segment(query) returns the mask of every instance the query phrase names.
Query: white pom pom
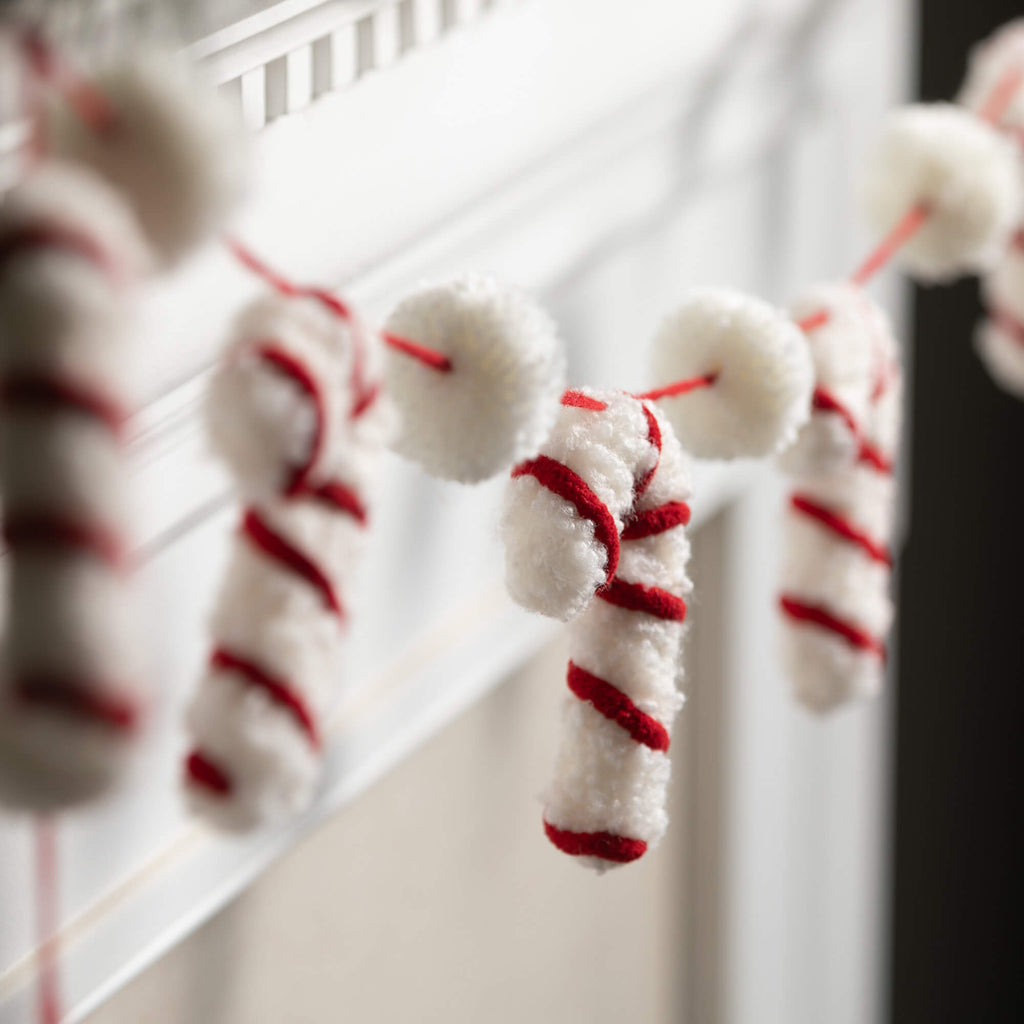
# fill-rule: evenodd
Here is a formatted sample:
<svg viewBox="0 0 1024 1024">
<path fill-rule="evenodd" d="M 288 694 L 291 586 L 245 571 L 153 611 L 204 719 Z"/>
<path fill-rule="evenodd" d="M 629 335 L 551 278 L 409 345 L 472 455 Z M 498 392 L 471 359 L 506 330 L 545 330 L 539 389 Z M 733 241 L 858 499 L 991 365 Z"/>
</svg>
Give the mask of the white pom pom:
<svg viewBox="0 0 1024 1024">
<path fill-rule="evenodd" d="M 98 72 L 94 84 L 109 104 L 113 120 L 108 127 L 96 128 L 59 99 L 43 114 L 46 151 L 71 161 L 86 164 L 124 192 L 148 240 L 166 266 L 178 261 L 188 250 L 220 230 L 233 203 L 238 197 L 245 177 L 246 149 L 243 130 L 237 115 L 217 93 L 200 85 L 184 67 L 165 56 L 148 54 Z"/>
<path fill-rule="evenodd" d="M 981 111 L 1010 76 L 1024 71 L 1024 19 L 1017 19 L 1008 23 L 972 49 L 966 77 L 957 101 L 972 111 Z M 1024 128 L 1024 88 L 1018 88 L 998 119 L 1002 129 Z"/>
<path fill-rule="evenodd" d="M 402 414 L 403 425 L 394 449 L 437 477 L 470 483 L 480 481 L 502 472 L 539 449 L 555 421 L 565 373 L 564 356 L 552 321 L 532 300 L 485 277 L 465 276 L 446 284 L 425 288 L 402 300 L 387 322 L 385 332 L 434 349 L 451 359 L 450 372 L 439 372 L 398 351 L 388 353 L 387 376 L 389 392 Z"/>
<path fill-rule="evenodd" d="M 816 386 L 826 399 L 834 399 L 853 422 L 830 408 L 815 409 L 792 445 L 780 455 L 779 466 L 792 475 L 832 474 L 852 465 L 858 455 L 860 426 L 868 424 L 874 414 L 872 400 L 880 369 L 892 365 L 897 357 L 897 346 L 888 317 L 857 285 L 842 282 L 816 286 L 803 295 L 790 309 L 796 323 L 807 321 L 806 333 L 815 370 Z"/>
<path fill-rule="evenodd" d="M 979 326 L 976 338 L 976 347 L 981 358 L 994 380 L 1009 393 L 1024 399 L 1024 249 L 1015 244 L 1008 249 L 996 267 L 983 281 L 983 293 L 990 315 Z"/>
<path fill-rule="evenodd" d="M 889 231 L 912 208 L 923 203 L 928 211 L 927 219 L 898 253 L 910 271 L 922 279 L 947 279 L 985 266 L 999 253 L 1021 212 L 1020 168 L 1014 145 L 994 128 L 971 113 L 949 104 L 907 106 L 890 114 L 866 175 L 864 198 L 869 217 L 880 232 Z"/>
<path fill-rule="evenodd" d="M 760 300 L 729 290 L 702 289 L 692 292 L 680 309 L 663 324 L 654 341 L 653 369 L 660 387 L 679 380 L 715 375 L 713 385 L 660 401 L 684 449 L 706 459 L 768 456 L 789 444 L 808 417 L 813 383 L 813 369 L 807 343 L 798 327 L 783 312 Z"/>
</svg>

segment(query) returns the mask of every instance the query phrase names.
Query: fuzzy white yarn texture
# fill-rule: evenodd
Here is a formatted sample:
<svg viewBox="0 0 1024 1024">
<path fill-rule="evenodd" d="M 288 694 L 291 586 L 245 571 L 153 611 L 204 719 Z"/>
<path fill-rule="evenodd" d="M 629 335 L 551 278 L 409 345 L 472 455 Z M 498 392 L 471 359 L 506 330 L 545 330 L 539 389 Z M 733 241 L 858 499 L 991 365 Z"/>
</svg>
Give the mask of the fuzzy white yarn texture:
<svg viewBox="0 0 1024 1024">
<path fill-rule="evenodd" d="M 902 247 L 897 257 L 912 274 L 923 280 L 947 280 L 962 274 L 983 270 L 996 259 L 1021 216 L 1022 190 L 1019 160 L 1015 147 L 996 128 L 958 106 L 939 103 L 906 106 L 890 113 L 866 170 L 863 192 L 866 212 L 877 231 L 888 232 L 910 208 L 922 203 L 929 211 L 926 221 Z"/>
<path fill-rule="evenodd" d="M 274 296 L 258 301 L 243 313 L 207 394 L 206 413 L 210 444 L 231 472 L 241 497 L 248 504 L 212 617 L 213 651 L 210 664 L 186 715 L 193 746 L 186 769 L 186 791 L 192 808 L 219 828 L 240 832 L 276 822 L 301 812 L 314 797 L 321 770 L 324 719 L 338 691 L 340 645 L 352 595 L 345 588 L 363 544 L 370 493 L 380 456 L 393 431 L 394 413 L 379 389 L 383 370 L 379 338 L 354 320 L 344 320 L 315 299 Z M 360 388 L 352 386 L 356 358 L 363 374 Z M 359 391 L 376 398 L 361 402 Z M 320 578 L 302 567 L 313 565 Z"/>
<path fill-rule="evenodd" d="M 685 531 L 691 490 L 689 465 L 662 410 L 620 392 L 583 389 L 566 393 L 555 428 L 537 457 L 516 467 L 507 489 L 502 531 L 506 553 L 506 578 L 510 593 L 525 608 L 570 622 L 569 697 L 565 705 L 560 748 L 545 800 L 544 829 L 555 846 L 598 871 L 633 860 L 657 844 L 668 825 L 665 804 L 671 765 L 667 754 L 672 724 L 684 700 L 678 688 L 686 597 L 692 588 L 686 571 L 690 550 Z"/>
<path fill-rule="evenodd" d="M 537 451 L 553 425 L 565 376 L 564 354 L 552 320 L 531 298 L 483 276 L 466 275 L 444 284 L 426 287 L 406 297 L 388 318 L 384 331 L 437 351 L 450 359 L 451 372 L 439 372 L 400 352 L 388 351 L 386 369 L 388 393 L 401 411 L 402 426 L 394 448 L 433 476 L 471 484 L 507 471 L 516 462 Z"/>
<path fill-rule="evenodd" d="M 246 182 L 249 146 L 238 113 L 213 89 L 200 81 L 192 70 L 167 54 L 146 52 L 97 70 L 93 82 L 112 110 L 113 122 L 102 129 L 88 123 L 58 95 L 41 114 L 45 149 L 63 159 L 89 166 L 123 192 L 160 261 L 165 265 L 175 264 L 192 248 L 221 231 L 232 207 L 242 194 Z"/>
<path fill-rule="evenodd" d="M 659 400 L 683 448 L 699 457 L 715 459 L 768 456 L 787 446 L 807 419 L 814 374 L 804 337 L 786 314 L 767 303 L 735 291 L 708 288 L 691 291 L 677 311 L 666 320 L 654 338 L 652 368 L 658 386 L 714 374 L 712 386 Z"/>
<path fill-rule="evenodd" d="M 993 379 L 1009 393 L 1024 400 L 1024 234 L 1018 240 L 1009 246 L 994 269 L 982 281 L 982 293 L 988 316 L 978 325 L 975 341 L 978 353 Z"/>
<path fill-rule="evenodd" d="M 996 263 L 983 278 L 982 295 L 989 314 L 978 326 L 974 340 L 979 356 L 996 383 L 1009 393 L 1024 399 L 1024 224 L 1018 222 L 1017 230 Z M 972 51 L 967 75 L 958 101 L 973 111 L 980 110 L 1001 83 L 1014 74 L 1024 74 L 1024 19 L 1018 19 L 1007 24 Z M 1024 153 L 1024 88 L 1019 86 L 1000 118 L 999 127 L 1017 147 L 1019 155 Z M 1024 158 L 1018 162 L 1024 178 Z"/>
<path fill-rule="evenodd" d="M 780 601 L 782 616 L 782 652 L 785 668 L 798 701 L 819 713 L 879 692 L 885 677 L 885 640 L 894 614 L 889 591 L 895 483 L 893 469 L 898 441 L 901 392 L 897 345 L 885 313 L 853 284 L 832 284 L 811 289 L 793 308 L 798 319 L 825 310 L 829 317 L 807 331 L 818 378 L 813 418 L 779 463 L 798 482 L 786 509 Z"/>
<path fill-rule="evenodd" d="M 129 208 L 110 186 L 86 170 L 46 163 L 9 191 L 0 207 L 0 486 L 6 542 L 6 626 L 0 661 L 0 802 L 26 809 L 53 811 L 104 795 L 119 779 L 134 745 L 141 708 L 142 678 L 128 568 L 127 492 L 121 418 L 129 402 L 125 370 L 130 364 L 130 329 L 135 280 L 145 271 L 149 255 Z"/>
</svg>

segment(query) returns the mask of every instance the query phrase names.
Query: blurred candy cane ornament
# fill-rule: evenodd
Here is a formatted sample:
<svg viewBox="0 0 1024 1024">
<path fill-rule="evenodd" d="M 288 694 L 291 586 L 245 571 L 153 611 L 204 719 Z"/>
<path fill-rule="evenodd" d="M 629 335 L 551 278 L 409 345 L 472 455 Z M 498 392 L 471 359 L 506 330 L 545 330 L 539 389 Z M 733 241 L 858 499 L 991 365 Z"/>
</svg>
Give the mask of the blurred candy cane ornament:
<svg viewBox="0 0 1024 1024">
<path fill-rule="evenodd" d="M 278 292 L 245 312 L 206 398 L 209 437 L 248 504 L 214 617 L 215 646 L 206 676 L 187 716 L 195 745 L 186 762 L 186 784 L 192 805 L 224 829 L 243 830 L 274 822 L 307 807 L 319 777 L 324 715 L 335 693 L 336 657 L 347 606 L 343 585 L 368 524 L 367 488 L 400 419 L 397 448 L 439 477 L 473 482 L 507 469 L 517 456 L 534 451 L 554 415 L 564 361 L 551 321 L 524 296 L 483 277 L 466 277 L 415 292 L 400 303 L 381 335 L 367 329 L 344 302 L 326 290 L 296 286 L 276 273 L 239 243 L 231 243 L 236 256 Z"/>
<path fill-rule="evenodd" d="M 977 351 L 993 379 L 1011 394 L 1024 399 L 1024 222 L 1018 221 L 1017 229 L 995 264 L 982 278 L 982 293 L 988 316 L 979 324 L 975 339 Z M 998 127 L 1017 148 L 1019 176 L 1024 180 L 1024 88 L 1020 87 L 1024 80 L 1024 18 L 1006 25 L 974 49 L 958 101 L 969 109 L 981 114 L 994 96 L 1012 89 L 1012 94 L 998 118 Z"/>
<path fill-rule="evenodd" d="M 130 350 L 129 326 L 133 291 L 148 262 L 148 251 L 131 214 L 117 193 L 87 170 L 47 162 L 9 192 L 0 206 L 0 485 L 3 495 L 3 533 L 8 548 L 7 617 L 2 669 L 3 704 L 0 714 L 0 800 L 24 808 L 53 809 L 81 802 L 103 793 L 117 778 L 137 723 L 140 672 L 133 641 L 125 518 L 126 474 L 123 440 L 128 397 L 124 390 L 124 365 Z"/>
<path fill-rule="evenodd" d="M 502 529 L 506 552 L 506 581 L 511 596 L 527 609 L 570 622 L 569 698 L 553 780 L 548 789 L 544 817 L 546 835 L 557 848 L 600 870 L 637 859 L 660 840 L 667 826 L 665 799 L 670 770 L 668 752 L 672 723 L 684 700 L 678 688 L 686 604 L 691 585 L 687 575 L 690 480 L 688 462 L 672 425 L 677 423 L 693 450 L 725 456 L 758 455 L 776 451 L 808 417 L 812 372 L 806 342 L 786 316 L 766 304 L 734 292 L 705 290 L 693 293 L 656 336 L 655 360 L 663 375 L 688 374 L 642 396 L 586 389 L 566 391 L 555 427 L 539 454 L 515 467 L 507 490 Z"/>
<path fill-rule="evenodd" d="M 337 659 L 349 602 L 343 585 L 362 546 L 369 513 L 369 489 L 393 419 L 386 399 L 380 394 L 381 356 L 377 338 L 330 296 L 275 294 L 254 303 L 239 317 L 232 340 L 206 395 L 206 415 L 210 442 L 231 473 L 246 505 L 213 617 L 214 644 L 206 674 L 187 714 L 194 746 L 186 761 L 186 787 L 192 807 L 223 829 L 244 830 L 298 813 L 309 803 L 319 777 L 324 718 L 336 693 Z"/>
<path fill-rule="evenodd" d="M 894 464 L 898 442 L 901 390 L 897 346 L 886 315 L 856 284 L 840 283 L 812 288 L 793 308 L 794 319 L 805 324 L 817 375 L 811 419 L 779 461 L 782 469 L 799 483 L 787 504 L 780 604 L 783 621 L 783 659 L 797 699 L 814 710 L 827 711 L 853 698 L 877 694 L 885 675 L 886 639 L 893 613 L 889 587 L 892 559 L 890 544 L 895 498 Z"/>
</svg>

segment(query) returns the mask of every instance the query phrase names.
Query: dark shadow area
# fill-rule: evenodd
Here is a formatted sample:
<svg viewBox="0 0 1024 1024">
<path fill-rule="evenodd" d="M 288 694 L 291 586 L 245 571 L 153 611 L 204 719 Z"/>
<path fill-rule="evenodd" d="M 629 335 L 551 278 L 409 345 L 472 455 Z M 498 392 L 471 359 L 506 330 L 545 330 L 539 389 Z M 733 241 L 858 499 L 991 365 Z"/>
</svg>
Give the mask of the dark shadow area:
<svg viewBox="0 0 1024 1024">
<path fill-rule="evenodd" d="M 896 1024 L 971 1022 L 990 1024 L 1024 1020 L 1024 888 L 1019 877 L 1024 854 L 1019 818 L 1024 748 L 1020 737 L 1024 682 L 1024 601 L 1020 580 L 1024 565 L 1024 405 L 997 388 L 973 351 L 972 333 L 980 311 L 975 280 L 953 286 L 918 290 L 912 373 L 913 386 L 911 491 L 912 523 L 901 571 L 894 903 L 892 1021 Z M 919 89 L 924 100 L 952 98 L 960 86 L 969 46 L 1007 20 L 1024 15 L 1020 0 L 922 0 L 920 5 Z"/>
</svg>

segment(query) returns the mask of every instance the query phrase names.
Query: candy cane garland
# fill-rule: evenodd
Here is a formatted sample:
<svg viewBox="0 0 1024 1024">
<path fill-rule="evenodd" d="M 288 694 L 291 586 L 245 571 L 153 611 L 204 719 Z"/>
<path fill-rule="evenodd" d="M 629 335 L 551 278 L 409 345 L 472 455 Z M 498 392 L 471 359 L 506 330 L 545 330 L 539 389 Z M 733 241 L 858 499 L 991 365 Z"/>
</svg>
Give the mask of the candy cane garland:
<svg viewBox="0 0 1024 1024">
<path fill-rule="evenodd" d="M 367 493 L 392 420 L 388 403 L 380 394 L 381 360 L 377 341 L 327 294 L 277 294 L 247 309 L 207 395 L 209 435 L 247 501 L 213 619 L 214 644 L 207 671 L 186 717 L 194 745 L 185 762 L 185 785 L 192 807 L 221 828 L 239 831 L 274 822 L 303 809 L 310 802 L 319 776 L 323 737 L 322 721 L 336 690 L 337 654 L 348 613 L 342 585 L 360 548 L 368 518 Z"/>
<path fill-rule="evenodd" d="M 684 700 L 676 687 L 690 581 L 685 573 L 690 551 L 684 528 L 689 518 L 690 479 L 687 463 L 664 415 L 652 405 L 620 392 L 583 389 L 564 393 L 558 422 L 540 453 L 513 469 L 502 525 L 509 590 L 524 607 L 571 621 L 568 685 L 573 697 L 566 703 L 562 741 L 544 812 L 545 833 L 557 848 L 600 870 L 637 859 L 660 839 L 667 825 L 664 803 L 670 771 L 668 752 L 671 726 Z"/>
<path fill-rule="evenodd" d="M 895 340 L 883 312 L 854 284 L 834 284 L 813 289 L 794 308 L 795 319 L 804 321 L 816 370 L 816 388 L 811 419 L 779 461 L 781 468 L 799 481 L 787 505 L 780 609 L 783 619 L 783 659 L 798 700 L 815 710 L 828 710 L 854 697 L 872 695 L 880 689 L 885 672 L 886 636 L 893 615 L 888 583 L 892 564 L 890 538 L 895 488 L 893 469 L 897 444 L 900 389 Z"/>
<path fill-rule="evenodd" d="M 0 209 L 0 484 L 4 497 L 3 526 L 8 552 L 8 618 L 3 660 L 0 724 L 0 798 L 16 806 L 39 809 L 63 807 L 96 797 L 113 785 L 130 750 L 140 712 L 140 671 L 132 637 L 128 547 L 124 521 L 126 469 L 122 441 L 127 397 L 122 386 L 134 281 L 147 269 L 148 251 L 128 209 L 117 194 L 90 172 L 53 163 L 44 165 L 8 193 Z"/>
</svg>

